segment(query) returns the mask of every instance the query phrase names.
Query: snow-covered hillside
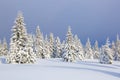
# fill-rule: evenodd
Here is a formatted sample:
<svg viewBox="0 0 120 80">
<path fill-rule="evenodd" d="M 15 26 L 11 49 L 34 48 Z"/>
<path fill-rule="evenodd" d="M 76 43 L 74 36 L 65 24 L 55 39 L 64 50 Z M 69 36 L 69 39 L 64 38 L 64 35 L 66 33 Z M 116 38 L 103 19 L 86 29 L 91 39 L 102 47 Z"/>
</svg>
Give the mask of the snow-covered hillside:
<svg viewBox="0 0 120 80">
<path fill-rule="evenodd" d="M 39 61 L 35 64 L 0 64 L 0 80 L 120 80 L 120 62 L 113 62 L 113 64 L 101 64 L 96 60 L 89 60 L 77 62 L 74 63 L 62 62 L 61 59 L 43 59 L 41 60 L 37 60 Z"/>
</svg>

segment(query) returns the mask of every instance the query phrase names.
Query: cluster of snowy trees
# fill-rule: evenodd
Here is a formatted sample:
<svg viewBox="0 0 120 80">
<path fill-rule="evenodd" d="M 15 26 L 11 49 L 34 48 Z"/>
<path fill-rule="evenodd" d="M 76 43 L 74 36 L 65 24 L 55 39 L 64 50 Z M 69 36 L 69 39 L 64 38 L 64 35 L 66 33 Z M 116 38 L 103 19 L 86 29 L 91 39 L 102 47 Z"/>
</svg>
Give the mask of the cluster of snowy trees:
<svg viewBox="0 0 120 80">
<path fill-rule="evenodd" d="M 77 35 L 73 35 L 70 27 L 68 27 L 68 30 L 66 35 L 66 39 L 61 42 L 60 38 L 58 37 L 54 37 L 53 33 L 49 33 L 51 34 L 48 36 L 43 36 L 43 34 L 40 30 L 40 28 L 41 27 L 37 26 L 35 35 L 27 33 L 26 25 L 24 22 L 24 18 L 21 12 L 19 12 L 17 17 L 11 30 L 12 30 L 12 33 L 10 41 L 10 45 L 9 50 L 7 46 L 8 46 L 5 39 L 4 39 L 2 44 L 0 41 L 0 56 L 5 56 L 6 58 L 7 63 L 14 64 L 20 64 L 35 63 L 38 57 L 40 59 L 58 58 L 62 58 L 64 60 L 62 61 L 70 62 L 74 62 L 79 60 L 92 59 L 97 59 L 101 62 L 100 63 L 108 64 L 112 64 L 113 59 L 114 60 L 117 61 L 120 61 L 120 40 L 118 34 L 117 36 L 117 40 L 114 42 L 110 43 L 109 38 L 107 38 L 106 42 L 107 43 L 100 48 L 99 48 L 97 40 L 93 46 L 92 47 L 90 41 L 89 37 L 88 39 L 85 46 L 83 45 Z"/>
</svg>

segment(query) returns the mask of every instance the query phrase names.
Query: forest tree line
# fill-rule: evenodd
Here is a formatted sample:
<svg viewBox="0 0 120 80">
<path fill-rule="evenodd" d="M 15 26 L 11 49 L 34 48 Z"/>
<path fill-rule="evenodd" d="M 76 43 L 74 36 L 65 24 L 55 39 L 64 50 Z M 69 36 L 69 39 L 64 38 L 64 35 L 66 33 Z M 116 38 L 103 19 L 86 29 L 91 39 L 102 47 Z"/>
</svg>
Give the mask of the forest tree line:
<svg viewBox="0 0 120 80">
<path fill-rule="evenodd" d="M 68 62 L 73 62 L 81 60 L 83 61 L 86 59 L 98 59 L 100 63 L 107 64 L 112 64 L 112 61 L 120 61 L 120 42 L 119 35 L 117 35 L 117 39 L 111 43 L 109 40 L 109 38 L 106 39 L 106 44 L 105 44 L 100 47 L 98 45 L 98 41 L 95 41 L 94 45 L 92 47 L 89 37 L 86 43 L 86 45 L 83 45 L 77 35 L 72 34 L 71 28 L 69 26 L 67 31 L 65 40 L 61 41 L 59 37 L 54 37 L 53 33 L 44 36 L 42 32 L 41 33 L 40 28 L 41 27 L 37 26 L 35 34 L 29 34 L 27 31 L 26 26 L 23 15 L 21 12 L 19 12 L 13 26 L 11 30 L 12 32 L 9 45 L 11 46 L 8 49 L 8 45 L 5 38 L 2 42 L 0 40 L 0 56 L 5 56 L 6 60 L 6 63 L 11 64 L 22 64 L 35 63 L 37 59 L 41 59 L 58 58 L 62 58 L 63 61 Z"/>
</svg>

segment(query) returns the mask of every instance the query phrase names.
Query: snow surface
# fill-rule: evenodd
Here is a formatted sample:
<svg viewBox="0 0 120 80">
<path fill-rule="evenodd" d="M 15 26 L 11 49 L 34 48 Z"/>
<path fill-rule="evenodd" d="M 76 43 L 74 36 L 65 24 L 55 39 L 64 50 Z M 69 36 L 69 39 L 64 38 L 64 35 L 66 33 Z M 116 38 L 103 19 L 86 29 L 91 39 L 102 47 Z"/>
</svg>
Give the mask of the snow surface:
<svg viewBox="0 0 120 80">
<path fill-rule="evenodd" d="M 91 60 L 81 61 L 74 63 L 62 62 L 62 60 L 60 59 L 43 59 L 41 60 L 37 60 L 39 61 L 35 64 L 20 64 L 22 65 L 14 64 L 0 64 L 0 80 L 120 80 L 120 62 L 113 62 L 113 64 L 101 64 L 96 60 Z"/>
</svg>

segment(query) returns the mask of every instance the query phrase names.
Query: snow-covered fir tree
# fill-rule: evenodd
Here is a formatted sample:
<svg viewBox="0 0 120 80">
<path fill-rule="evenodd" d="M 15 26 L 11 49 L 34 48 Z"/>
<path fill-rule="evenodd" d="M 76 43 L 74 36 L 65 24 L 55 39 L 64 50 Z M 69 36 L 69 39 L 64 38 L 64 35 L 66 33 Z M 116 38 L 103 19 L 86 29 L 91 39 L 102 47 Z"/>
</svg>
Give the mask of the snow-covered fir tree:
<svg viewBox="0 0 120 80">
<path fill-rule="evenodd" d="M 88 59 L 93 59 L 93 51 L 91 45 L 89 37 L 86 43 L 85 50 L 85 58 Z"/>
<path fill-rule="evenodd" d="M 37 26 L 36 31 L 35 46 L 36 56 L 39 58 L 43 58 L 43 51 L 44 47 L 43 49 L 44 45 L 44 40 L 43 35 L 40 30 L 39 26 Z"/>
<path fill-rule="evenodd" d="M 113 60 L 117 60 L 116 59 L 118 56 L 116 50 L 116 46 L 114 41 L 112 41 L 111 48 L 112 52 Z"/>
<path fill-rule="evenodd" d="M 62 56 L 62 47 L 61 42 L 59 37 L 58 36 L 55 40 L 54 49 L 54 57 L 57 58 L 61 58 Z"/>
<path fill-rule="evenodd" d="M 46 59 L 51 58 L 51 56 L 50 45 L 49 47 L 50 44 L 48 40 L 47 34 L 45 37 L 43 49 L 43 55 L 42 53 L 43 58 L 44 58 Z"/>
<path fill-rule="evenodd" d="M 5 56 L 8 54 L 8 45 L 5 38 L 3 39 L 2 50 L 2 55 Z"/>
<path fill-rule="evenodd" d="M 28 60 L 29 60 L 28 63 L 32 63 L 36 62 L 36 56 L 34 50 L 33 46 L 34 48 L 34 36 L 32 34 L 28 34 L 28 42 L 26 47 L 27 51 L 28 55 L 29 53 Z"/>
<path fill-rule="evenodd" d="M 110 47 L 110 43 L 109 38 L 107 38 L 106 43 L 106 44 L 102 46 L 102 50 L 100 54 L 100 63 L 105 64 L 112 64 L 113 56 L 112 55 L 112 51 Z"/>
<path fill-rule="evenodd" d="M 95 43 L 93 49 L 93 55 L 94 59 L 99 59 L 100 51 L 98 45 L 98 41 L 95 41 Z"/>
<path fill-rule="evenodd" d="M 15 21 L 15 24 L 12 29 L 12 33 L 10 41 L 10 52 L 8 53 L 10 53 L 7 57 L 7 61 L 8 63 L 19 64 L 31 63 L 35 63 L 34 56 L 33 57 L 33 52 L 28 52 L 31 50 L 28 48 L 28 44 L 29 42 L 27 32 L 24 21 L 24 18 L 21 12 L 19 12 L 17 17 Z"/>
<path fill-rule="evenodd" d="M 77 35 L 75 35 L 74 38 L 75 48 L 78 60 L 84 60 L 84 50 L 81 42 Z"/>
<path fill-rule="evenodd" d="M 51 57 L 55 57 L 54 52 L 54 37 L 53 33 L 50 33 L 49 37 L 48 41 L 49 39 L 49 46 L 48 44 L 49 48 Z"/>
<path fill-rule="evenodd" d="M 33 45 L 33 51 L 35 54 L 36 55 L 35 45 L 36 39 L 36 35 L 34 34 L 30 34 L 32 35 Z M 37 56 L 36 57 L 37 59 Z"/>
<path fill-rule="evenodd" d="M 65 52 L 65 40 L 63 40 L 61 44 L 61 50 L 62 48 L 61 56 L 62 58 L 62 56 Z"/>
<path fill-rule="evenodd" d="M 63 60 L 67 62 L 72 62 L 76 61 L 77 57 L 77 55 L 75 51 L 76 47 L 75 49 L 74 39 L 73 41 L 73 35 L 71 31 L 71 28 L 69 27 L 67 32 L 66 37 L 65 47 L 64 50 L 65 48 L 63 56 Z"/>
<path fill-rule="evenodd" d="M 114 60 L 119 61 L 120 61 L 120 42 L 119 35 L 117 35 L 117 39 L 115 45 L 116 43 L 116 52 L 114 56 Z"/>
</svg>

